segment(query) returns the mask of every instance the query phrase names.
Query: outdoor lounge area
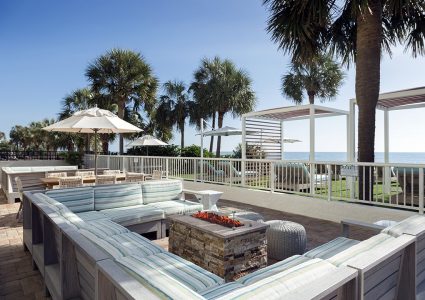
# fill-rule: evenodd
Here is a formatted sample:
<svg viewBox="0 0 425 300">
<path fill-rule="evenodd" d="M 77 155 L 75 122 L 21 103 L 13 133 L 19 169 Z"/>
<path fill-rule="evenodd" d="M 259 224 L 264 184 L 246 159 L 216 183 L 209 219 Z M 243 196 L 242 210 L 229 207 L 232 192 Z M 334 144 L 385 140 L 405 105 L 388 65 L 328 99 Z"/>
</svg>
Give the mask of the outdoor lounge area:
<svg viewBox="0 0 425 300">
<path fill-rule="evenodd" d="M 122 299 L 184 299 L 240 299 L 262 297 L 267 294 L 270 299 L 304 299 L 338 297 L 345 299 L 377 299 L 379 295 L 393 299 L 415 299 L 415 294 L 421 295 L 424 274 L 422 264 L 423 239 L 425 230 L 425 216 L 414 215 L 389 227 L 358 222 L 346 221 L 341 224 L 225 200 L 218 200 L 219 216 L 226 216 L 241 223 L 241 227 L 225 227 L 202 220 L 190 221 L 191 215 L 204 208 L 192 184 L 186 192 L 180 180 L 163 179 L 132 183 L 24 192 L 23 231 L 12 229 L 17 225 L 12 212 L 18 204 L 1 204 L 8 207 L 9 215 L 2 216 L 4 241 L 15 232 L 15 237 L 2 245 L 2 255 L 18 257 L 9 263 L 5 261 L 10 277 L 0 284 L 6 292 L 3 296 L 12 299 L 13 291 L 18 295 L 29 291 L 22 290 L 16 280 L 25 280 L 26 274 L 20 273 L 18 265 L 27 264 L 25 271 L 32 265 L 38 272 L 27 272 L 34 282 L 32 293 L 42 296 L 41 289 L 45 287 L 49 296 L 55 299 L 103 299 L 113 296 Z M 214 240 L 214 236 L 222 236 L 229 245 L 229 253 Z M 231 255 L 225 260 L 232 264 L 220 269 L 217 258 L 221 255 Z M 190 229 L 181 227 L 182 218 L 189 218 Z M 196 253 L 204 253 L 199 261 L 196 257 Z M 214 251 L 209 260 L 206 251 Z M 240 240 L 236 239 L 241 234 L 247 234 Z M 21 242 L 28 253 L 24 255 Z"/>
</svg>

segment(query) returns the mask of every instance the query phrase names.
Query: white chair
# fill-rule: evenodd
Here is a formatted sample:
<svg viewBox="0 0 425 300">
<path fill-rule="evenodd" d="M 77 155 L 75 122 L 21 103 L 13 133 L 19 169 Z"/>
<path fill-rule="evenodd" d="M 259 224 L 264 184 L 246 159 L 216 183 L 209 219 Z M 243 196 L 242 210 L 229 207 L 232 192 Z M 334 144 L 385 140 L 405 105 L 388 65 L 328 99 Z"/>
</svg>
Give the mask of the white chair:
<svg viewBox="0 0 425 300">
<path fill-rule="evenodd" d="M 98 185 L 112 184 L 116 184 L 117 182 L 116 176 L 114 175 L 97 175 L 96 178 L 95 184 Z"/>
<path fill-rule="evenodd" d="M 95 177 L 95 171 L 76 171 L 75 174 L 75 176 L 86 177 Z"/>
<path fill-rule="evenodd" d="M 121 174 L 121 171 L 119 170 L 104 170 L 103 173 L 103 175 L 117 175 Z"/>
<path fill-rule="evenodd" d="M 23 191 L 23 187 L 22 182 L 19 177 L 15 177 L 15 179 L 17 190 L 19 194 L 20 204 L 16 217 L 17 220 L 18 218 L 18 222 L 22 222 L 22 217 L 23 201 L 23 197 L 22 195 Z"/>
<path fill-rule="evenodd" d="M 79 187 L 83 186 L 83 178 L 80 176 L 71 176 L 67 177 L 63 177 L 59 178 L 59 188 L 66 188 L 75 187 Z"/>
<path fill-rule="evenodd" d="M 162 178 L 162 171 L 158 170 L 153 170 L 152 179 L 155 180 L 161 180 Z"/>
<path fill-rule="evenodd" d="M 54 178 L 67 177 L 67 172 L 51 172 L 53 173 L 46 172 L 45 174 L 45 178 Z"/>
<path fill-rule="evenodd" d="M 141 182 L 145 181 L 145 174 L 143 173 L 141 173 L 127 172 L 125 182 Z"/>
</svg>

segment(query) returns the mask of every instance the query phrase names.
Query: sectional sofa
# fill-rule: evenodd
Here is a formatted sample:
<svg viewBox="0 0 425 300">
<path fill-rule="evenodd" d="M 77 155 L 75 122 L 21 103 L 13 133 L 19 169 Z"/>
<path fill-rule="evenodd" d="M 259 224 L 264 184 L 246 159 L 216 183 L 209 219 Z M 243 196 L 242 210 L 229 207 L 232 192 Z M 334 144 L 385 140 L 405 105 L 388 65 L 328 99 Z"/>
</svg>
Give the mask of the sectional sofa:
<svg viewBox="0 0 425 300">
<path fill-rule="evenodd" d="M 188 213 L 203 209 L 200 204 L 182 199 L 182 182 L 177 180 L 145 182 L 141 184 L 126 184 L 24 193 L 24 245 L 31 252 L 35 267 L 39 269 L 47 288 L 54 299 L 241 299 L 375 299 L 381 297 L 388 299 L 415 299 L 415 284 L 416 252 L 418 236 L 401 233 L 396 236 L 386 233 L 381 233 L 363 242 L 340 238 L 300 256 L 295 256 L 240 278 L 234 282 L 224 283 L 223 279 L 175 255 L 165 251 L 136 232 L 158 231 L 157 237 L 162 237 L 167 224 L 166 220 L 167 214 Z"/>
</svg>

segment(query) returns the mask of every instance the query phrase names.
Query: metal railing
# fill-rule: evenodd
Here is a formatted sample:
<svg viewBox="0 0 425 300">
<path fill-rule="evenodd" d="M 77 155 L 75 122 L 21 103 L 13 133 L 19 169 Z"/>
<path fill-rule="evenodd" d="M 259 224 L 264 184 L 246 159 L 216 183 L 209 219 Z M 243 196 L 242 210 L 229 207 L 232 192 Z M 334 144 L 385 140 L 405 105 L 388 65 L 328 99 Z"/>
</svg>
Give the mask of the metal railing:
<svg viewBox="0 0 425 300">
<path fill-rule="evenodd" d="M 153 173 L 153 170 L 161 170 L 170 178 L 181 178 L 185 180 L 234 186 L 311 196 L 323 198 L 330 200 L 339 200 L 412 210 L 424 213 L 424 175 L 425 165 L 411 164 L 360 163 L 336 162 L 314 162 L 305 161 L 236 159 L 218 158 L 155 157 L 137 156 L 115 156 L 99 155 L 98 160 L 98 167 L 134 172 Z M 85 155 L 85 167 L 94 167 L 94 155 Z"/>
</svg>

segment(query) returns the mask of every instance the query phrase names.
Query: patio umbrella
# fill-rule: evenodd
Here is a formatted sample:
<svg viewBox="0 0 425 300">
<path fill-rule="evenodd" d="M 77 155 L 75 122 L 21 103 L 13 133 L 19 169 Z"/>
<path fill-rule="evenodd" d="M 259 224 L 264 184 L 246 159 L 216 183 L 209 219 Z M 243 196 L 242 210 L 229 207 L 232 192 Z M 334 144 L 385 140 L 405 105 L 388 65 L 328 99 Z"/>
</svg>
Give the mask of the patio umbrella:
<svg viewBox="0 0 425 300">
<path fill-rule="evenodd" d="M 96 137 L 98 133 L 103 133 L 107 134 L 116 133 L 133 133 L 142 131 L 141 129 L 121 119 L 112 112 L 95 107 L 92 108 L 75 112 L 72 116 L 68 118 L 43 128 L 45 131 L 65 132 L 76 133 L 94 133 Z M 97 174 L 97 138 L 95 139 L 95 174 Z"/>
<path fill-rule="evenodd" d="M 149 155 L 148 152 L 149 146 L 167 146 L 168 144 L 150 135 L 146 135 L 136 139 L 128 144 L 127 147 L 142 146 L 147 146 L 147 155 Z"/>
<path fill-rule="evenodd" d="M 227 136 L 242 135 L 242 130 L 233 127 L 225 126 L 224 127 L 216 129 L 209 131 L 203 132 L 203 136 Z M 247 130 L 246 133 L 247 134 L 252 134 L 259 133 L 256 131 L 251 131 Z"/>
</svg>

